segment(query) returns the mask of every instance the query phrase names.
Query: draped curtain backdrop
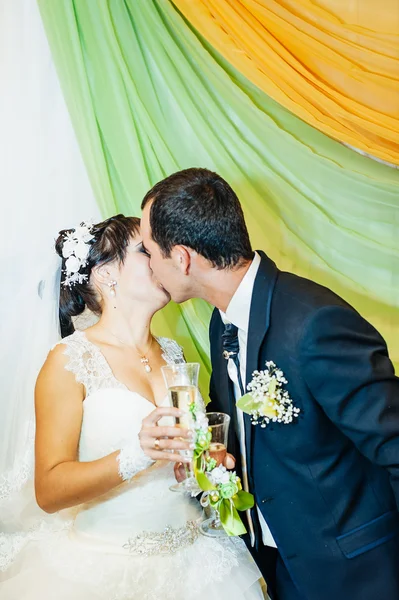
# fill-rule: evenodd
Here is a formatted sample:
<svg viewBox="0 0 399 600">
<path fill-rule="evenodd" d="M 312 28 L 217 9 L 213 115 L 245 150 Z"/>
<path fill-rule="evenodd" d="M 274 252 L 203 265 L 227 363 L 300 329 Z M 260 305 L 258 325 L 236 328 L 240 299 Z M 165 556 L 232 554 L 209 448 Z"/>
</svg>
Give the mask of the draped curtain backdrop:
<svg viewBox="0 0 399 600">
<path fill-rule="evenodd" d="M 344 3 L 322 2 L 252 2 L 141 0 L 38 0 L 56 66 L 92 185 L 104 215 L 115 213 L 140 214 L 141 198 L 152 184 L 174 171 L 196 165 L 216 170 L 231 183 L 241 199 L 254 246 L 265 250 L 280 268 L 290 270 L 329 286 L 352 304 L 383 333 L 389 344 L 393 360 L 399 361 L 399 171 L 361 155 L 325 135 L 322 131 L 376 155 L 395 162 L 395 82 L 398 55 L 394 45 L 393 22 L 382 18 L 361 25 L 345 20 L 350 15 Z M 163 333 L 177 337 L 184 344 L 189 359 L 200 359 L 209 367 L 207 327 L 211 308 L 197 300 L 178 307 L 170 305 L 158 323 Z M 244 58 L 254 63 L 252 72 L 243 63 Z M 240 44 L 253 45 L 254 55 Z M 232 6 L 244 9 L 234 14 Z M 343 22 L 337 8 L 342 5 Z M 224 36 L 217 33 L 223 24 Z"/>
<path fill-rule="evenodd" d="M 399 164 L 399 3 L 395 0 L 354 0 L 207 0 L 172 0 L 192 24 L 228 60 L 262 90 L 305 121 L 335 138 L 392 163 Z"/>
</svg>

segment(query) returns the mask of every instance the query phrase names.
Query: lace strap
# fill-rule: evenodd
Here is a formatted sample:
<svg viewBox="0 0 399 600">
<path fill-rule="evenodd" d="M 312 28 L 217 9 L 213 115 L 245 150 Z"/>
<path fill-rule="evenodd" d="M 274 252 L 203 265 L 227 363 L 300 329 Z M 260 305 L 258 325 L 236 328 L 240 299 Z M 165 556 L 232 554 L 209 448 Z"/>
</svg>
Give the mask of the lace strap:
<svg viewBox="0 0 399 600">
<path fill-rule="evenodd" d="M 103 378 L 108 375 L 107 370 L 108 366 L 101 353 L 96 351 L 95 346 L 88 341 L 83 331 L 76 331 L 71 335 L 66 337 L 57 343 L 64 345 L 65 349 L 64 353 L 69 359 L 64 368 L 73 373 L 77 382 L 83 384 L 86 390 L 86 396 L 95 388 L 95 383 L 99 378 Z"/>
<path fill-rule="evenodd" d="M 156 337 L 157 341 L 159 344 L 163 352 L 162 357 L 167 364 L 175 364 L 184 363 L 185 361 L 183 350 L 181 346 L 174 340 L 168 338 L 162 337 Z"/>
</svg>

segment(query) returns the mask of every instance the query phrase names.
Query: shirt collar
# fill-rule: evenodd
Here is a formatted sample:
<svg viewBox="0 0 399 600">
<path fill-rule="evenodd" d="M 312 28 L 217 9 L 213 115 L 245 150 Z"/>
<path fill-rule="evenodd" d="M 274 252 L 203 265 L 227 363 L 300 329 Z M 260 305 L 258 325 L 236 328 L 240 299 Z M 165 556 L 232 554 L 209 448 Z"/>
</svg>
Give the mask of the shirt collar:
<svg viewBox="0 0 399 600">
<path fill-rule="evenodd" d="M 231 323 L 240 329 L 247 333 L 249 326 L 250 309 L 254 284 L 261 260 L 259 254 L 255 252 L 253 260 L 248 270 L 237 289 L 230 302 L 225 313 L 221 311 L 220 312 L 221 317 L 224 324 Z"/>
</svg>

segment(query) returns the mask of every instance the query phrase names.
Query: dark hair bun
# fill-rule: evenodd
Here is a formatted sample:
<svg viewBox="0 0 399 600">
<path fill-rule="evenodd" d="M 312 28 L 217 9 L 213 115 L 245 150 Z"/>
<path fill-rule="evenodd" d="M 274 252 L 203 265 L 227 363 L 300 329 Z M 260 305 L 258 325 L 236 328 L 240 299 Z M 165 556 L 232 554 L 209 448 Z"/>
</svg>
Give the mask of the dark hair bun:
<svg viewBox="0 0 399 600">
<path fill-rule="evenodd" d="M 110 218 L 92 227 L 91 233 L 94 237 L 90 242 L 87 258 L 87 263 L 79 273 L 87 275 L 87 279 L 81 283 L 76 282 L 71 285 L 64 285 L 66 275 L 65 264 L 66 260 L 63 256 L 63 250 L 66 234 L 73 233 L 74 229 L 61 230 L 55 244 L 55 250 L 62 259 L 60 292 L 59 313 L 62 338 L 73 333 L 74 329 L 72 318 L 81 314 L 87 308 L 96 314 L 101 314 L 101 302 L 96 291 L 90 283 L 90 272 L 96 266 L 110 262 L 117 261 L 123 263 L 129 243 L 132 237 L 140 231 L 140 220 L 135 217 L 126 217 L 120 214 Z"/>
<path fill-rule="evenodd" d="M 85 310 L 86 306 L 84 299 L 79 293 L 75 286 L 71 288 L 71 287 L 61 285 L 60 289 L 59 312 L 59 316 L 62 338 L 72 334 L 74 332 L 74 328 L 72 318 L 81 314 Z"/>
<path fill-rule="evenodd" d="M 66 230 L 61 230 L 57 239 L 55 243 L 55 249 L 58 255 L 62 258 L 63 258 L 63 250 L 65 238 L 66 234 L 72 233 L 75 229 L 64 229 Z"/>
</svg>

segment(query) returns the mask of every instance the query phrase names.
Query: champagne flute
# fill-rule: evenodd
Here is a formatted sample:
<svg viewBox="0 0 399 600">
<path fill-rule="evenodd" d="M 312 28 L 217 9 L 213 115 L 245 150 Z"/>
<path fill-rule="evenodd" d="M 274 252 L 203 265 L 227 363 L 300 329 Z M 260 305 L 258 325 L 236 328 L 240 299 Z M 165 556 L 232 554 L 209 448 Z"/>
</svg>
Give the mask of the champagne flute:
<svg viewBox="0 0 399 600">
<path fill-rule="evenodd" d="M 161 368 L 168 391 L 169 398 L 172 406 L 184 411 L 183 415 L 176 418 L 176 426 L 193 430 L 194 421 L 190 408 L 191 405 L 197 403 L 198 391 L 198 377 L 200 364 L 196 363 L 181 363 L 165 366 Z M 171 491 L 184 492 L 196 495 L 201 492 L 195 477 L 193 467 L 193 463 L 184 463 L 187 477 L 183 482 L 174 484 L 170 488 Z M 180 450 L 182 456 L 192 458 L 192 450 Z"/>
<path fill-rule="evenodd" d="M 206 413 L 212 437 L 207 455 L 216 461 L 216 466 L 223 465 L 227 452 L 227 446 L 229 426 L 231 420 L 230 416 L 224 413 L 214 412 Z M 201 523 L 200 528 L 201 533 L 208 537 L 222 537 L 227 536 L 220 520 L 219 511 L 214 507 L 214 515 Z M 201 498 L 201 504 L 205 509 L 209 504 L 209 493 L 204 493 Z"/>
<path fill-rule="evenodd" d="M 223 466 L 227 453 L 227 441 L 230 422 L 230 416 L 224 413 L 214 412 L 210 412 L 206 414 L 211 432 L 212 436 L 208 452 L 210 457 L 215 459 L 218 466 L 222 464 Z"/>
</svg>

